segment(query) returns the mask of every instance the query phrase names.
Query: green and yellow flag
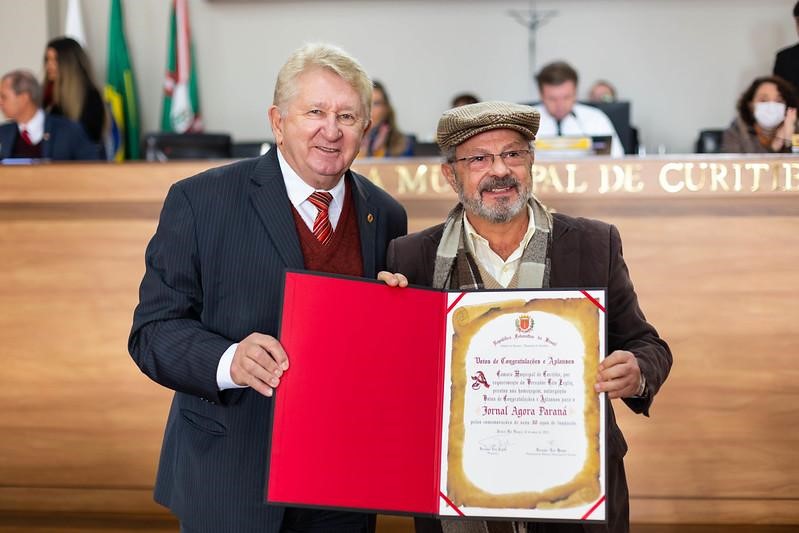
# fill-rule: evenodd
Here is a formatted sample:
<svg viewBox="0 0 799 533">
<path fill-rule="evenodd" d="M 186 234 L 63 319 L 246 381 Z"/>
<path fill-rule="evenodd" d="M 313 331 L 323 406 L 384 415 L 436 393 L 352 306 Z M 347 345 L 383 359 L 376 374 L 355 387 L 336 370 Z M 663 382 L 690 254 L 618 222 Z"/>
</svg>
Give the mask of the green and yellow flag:
<svg viewBox="0 0 799 533">
<path fill-rule="evenodd" d="M 139 116 L 135 84 L 126 42 L 121 0 L 111 0 L 111 10 L 109 27 L 107 77 L 104 94 L 111 116 L 111 130 L 108 150 L 109 158 L 118 161 L 139 159 Z"/>
</svg>

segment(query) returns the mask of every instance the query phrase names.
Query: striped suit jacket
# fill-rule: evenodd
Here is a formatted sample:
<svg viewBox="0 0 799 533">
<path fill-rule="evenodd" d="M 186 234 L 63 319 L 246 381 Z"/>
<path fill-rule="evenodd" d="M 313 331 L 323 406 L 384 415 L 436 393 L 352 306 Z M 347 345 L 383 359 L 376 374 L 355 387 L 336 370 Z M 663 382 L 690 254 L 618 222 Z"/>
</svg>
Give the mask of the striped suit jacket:
<svg viewBox="0 0 799 533">
<path fill-rule="evenodd" d="M 219 358 L 229 346 L 255 331 L 277 337 L 284 269 L 303 268 L 303 258 L 275 147 L 264 156 L 213 169 L 174 184 L 166 197 L 156 232 L 146 250 L 146 267 L 129 341 L 129 351 L 140 369 L 156 382 L 175 391 L 166 426 L 155 490 L 155 500 L 166 506 L 192 531 L 278 532 L 284 510 L 264 504 L 271 400 L 250 389 L 217 390 L 216 374 Z M 389 240 L 407 233 L 407 218 L 404 209 L 390 196 L 360 175 L 348 171 L 358 220 L 364 276 L 372 279 L 384 266 Z"/>
</svg>

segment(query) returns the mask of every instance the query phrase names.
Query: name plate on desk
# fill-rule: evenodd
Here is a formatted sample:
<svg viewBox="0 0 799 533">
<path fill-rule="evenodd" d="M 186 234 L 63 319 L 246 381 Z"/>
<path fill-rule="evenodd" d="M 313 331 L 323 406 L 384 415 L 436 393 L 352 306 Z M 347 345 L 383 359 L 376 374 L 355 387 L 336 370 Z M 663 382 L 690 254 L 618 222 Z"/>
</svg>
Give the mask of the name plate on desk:
<svg viewBox="0 0 799 533">
<path fill-rule="evenodd" d="M 288 271 L 285 285 L 280 338 L 291 363 L 274 398 L 266 501 L 274 503 L 427 515 L 582 521 L 605 521 L 605 401 L 593 389 L 599 363 L 605 354 L 605 290 L 519 290 L 452 292 L 418 288 L 396 289 L 372 281 Z"/>
</svg>

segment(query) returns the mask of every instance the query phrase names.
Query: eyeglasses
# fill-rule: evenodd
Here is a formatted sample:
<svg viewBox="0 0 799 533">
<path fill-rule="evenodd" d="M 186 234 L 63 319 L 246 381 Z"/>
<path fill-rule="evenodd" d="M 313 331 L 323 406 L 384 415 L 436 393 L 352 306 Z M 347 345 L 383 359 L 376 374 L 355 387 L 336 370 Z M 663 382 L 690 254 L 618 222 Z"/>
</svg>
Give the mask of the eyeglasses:
<svg viewBox="0 0 799 533">
<path fill-rule="evenodd" d="M 496 154 L 489 153 L 454 159 L 452 163 L 462 162 L 465 161 L 470 169 L 477 171 L 485 170 L 493 166 L 496 156 L 499 156 L 507 166 L 519 166 L 527 163 L 527 156 L 531 154 L 531 150 L 511 150 Z"/>
</svg>

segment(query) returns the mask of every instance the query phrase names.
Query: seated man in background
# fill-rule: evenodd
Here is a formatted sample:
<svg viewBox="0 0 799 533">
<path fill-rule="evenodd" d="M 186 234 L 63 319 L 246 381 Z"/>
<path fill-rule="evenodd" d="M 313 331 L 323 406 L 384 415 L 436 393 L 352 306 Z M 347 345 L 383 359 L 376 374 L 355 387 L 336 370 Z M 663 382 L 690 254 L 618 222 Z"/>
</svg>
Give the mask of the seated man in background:
<svg viewBox="0 0 799 533">
<path fill-rule="evenodd" d="M 16 69 L 4 75 L 0 80 L 0 109 L 10 122 L 0 125 L 0 159 L 13 158 L 67 160 L 99 160 L 98 147 L 91 142 L 81 125 L 66 118 L 45 113 L 40 106 L 42 93 L 40 85 L 31 72 Z"/>
<path fill-rule="evenodd" d="M 578 77 L 577 72 L 565 62 L 555 62 L 545 66 L 536 77 L 541 98 L 541 105 L 536 107 L 541 116 L 539 138 L 562 136 L 584 136 L 588 137 L 608 135 L 612 137 L 610 156 L 615 157 L 623 157 L 624 149 L 615 129 L 609 118 L 599 109 L 576 102 Z"/>
</svg>

